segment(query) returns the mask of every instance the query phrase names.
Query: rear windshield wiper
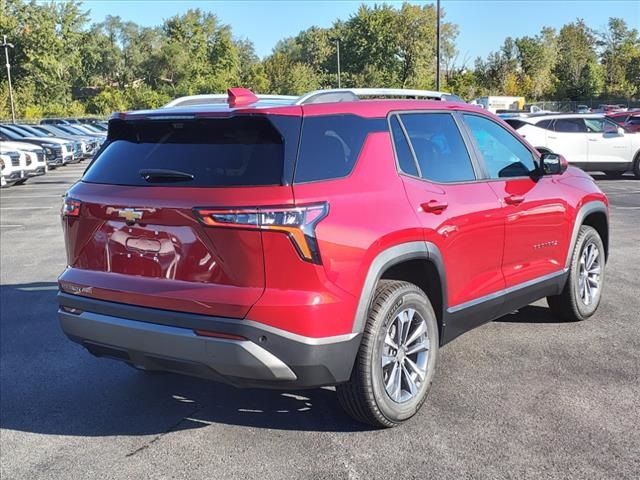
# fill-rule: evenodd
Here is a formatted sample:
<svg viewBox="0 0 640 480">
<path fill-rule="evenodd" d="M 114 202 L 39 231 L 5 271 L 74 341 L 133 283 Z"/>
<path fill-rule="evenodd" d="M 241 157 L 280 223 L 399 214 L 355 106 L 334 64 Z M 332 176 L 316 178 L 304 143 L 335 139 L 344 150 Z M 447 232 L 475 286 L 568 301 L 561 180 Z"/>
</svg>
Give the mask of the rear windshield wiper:
<svg viewBox="0 0 640 480">
<path fill-rule="evenodd" d="M 150 183 L 167 183 L 185 181 L 190 181 L 194 179 L 194 175 L 189 173 L 174 170 L 164 169 L 144 169 L 139 171 L 139 173 L 144 179 L 146 181 Z"/>
</svg>

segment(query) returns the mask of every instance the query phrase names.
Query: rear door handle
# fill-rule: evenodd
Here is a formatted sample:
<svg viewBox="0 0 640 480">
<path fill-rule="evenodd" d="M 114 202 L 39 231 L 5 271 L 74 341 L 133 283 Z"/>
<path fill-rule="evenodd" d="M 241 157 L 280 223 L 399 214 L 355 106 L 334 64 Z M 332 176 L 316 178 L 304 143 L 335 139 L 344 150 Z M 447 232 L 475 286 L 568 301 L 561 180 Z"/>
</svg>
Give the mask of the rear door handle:
<svg viewBox="0 0 640 480">
<path fill-rule="evenodd" d="M 599 140 L 597 139 L 591 138 L 587 139 L 591 142 L 596 142 Z"/>
<path fill-rule="evenodd" d="M 546 138 L 553 139 L 557 139 L 557 137 L 555 136 L 548 135 L 548 137 Z"/>
<path fill-rule="evenodd" d="M 506 203 L 510 205 L 517 205 L 521 203 L 525 200 L 525 197 L 521 195 L 511 195 L 504 197 L 505 204 Z"/>
<path fill-rule="evenodd" d="M 448 207 L 448 203 L 444 201 L 435 200 L 431 200 L 420 205 L 423 211 L 432 213 L 439 214 L 443 211 Z"/>
</svg>

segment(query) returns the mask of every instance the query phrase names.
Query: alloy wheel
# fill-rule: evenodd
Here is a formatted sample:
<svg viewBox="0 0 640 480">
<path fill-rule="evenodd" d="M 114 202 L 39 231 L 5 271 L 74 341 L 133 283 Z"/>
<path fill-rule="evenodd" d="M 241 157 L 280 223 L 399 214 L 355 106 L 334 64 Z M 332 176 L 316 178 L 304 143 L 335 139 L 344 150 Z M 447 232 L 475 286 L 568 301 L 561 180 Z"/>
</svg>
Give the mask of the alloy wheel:
<svg viewBox="0 0 640 480">
<path fill-rule="evenodd" d="M 427 324 L 423 317 L 414 309 L 406 308 L 397 314 L 387 327 L 381 358 L 383 380 L 386 392 L 392 400 L 398 403 L 403 403 L 409 401 L 417 395 L 424 384 L 427 368 L 429 348 L 429 342 Z"/>
<path fill-rule="evenodd" d="M 602 256 L 598 247 L 595 243 L 591 242 L 586 244 L 582 251 L 578 266 L 579 266 L 578 281 L 578 293 L 581 300 L 587 307 L 597 300 L 601 285 L 601 262 Z"/>
</svg>

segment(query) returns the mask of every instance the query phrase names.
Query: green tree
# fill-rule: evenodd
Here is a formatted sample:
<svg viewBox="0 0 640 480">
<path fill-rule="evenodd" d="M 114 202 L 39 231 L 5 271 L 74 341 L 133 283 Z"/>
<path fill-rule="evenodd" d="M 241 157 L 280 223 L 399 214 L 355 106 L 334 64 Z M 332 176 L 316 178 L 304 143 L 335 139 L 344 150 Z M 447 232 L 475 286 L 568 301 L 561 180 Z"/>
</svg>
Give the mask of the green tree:
<svg viewBox="0 0 640 480">
<path fill-rule="evenodd" d="M 602 66 L 604 71 L 605 91 L 607 95 L 630 97 L 640 92 L 640 79 L 638 66 L 640 62 L 640 38 L 636 29 L 629 29 L 625 21 L 619 18 L 609 18 L 608 29 L 600 34 L 599 44 L 602 49 Z"/>
<path fill-rule="evenodd" d="M 593 31 L 581 20 L 563 26 L 559 33 L 558 40 L 558 55 L 554 73 L 558 80 L 557 86 L 556 97 L 562 99 L 577 100 L 596 96 L 601 93 L 604 81 L 602 70 L 598 62 L 598 56 L 596 50 L 596 37 Z"/>
</svg>

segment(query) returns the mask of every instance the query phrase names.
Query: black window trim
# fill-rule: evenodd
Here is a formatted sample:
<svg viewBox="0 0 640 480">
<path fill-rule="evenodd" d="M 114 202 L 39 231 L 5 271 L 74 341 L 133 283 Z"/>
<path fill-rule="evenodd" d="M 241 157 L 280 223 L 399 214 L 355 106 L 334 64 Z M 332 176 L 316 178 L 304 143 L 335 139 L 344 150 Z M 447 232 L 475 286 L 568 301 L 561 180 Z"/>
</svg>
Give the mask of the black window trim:
<svg viewBox="0 0 640 480">
<path fill-rule="evenodd" d="M 427 183 L 446 186 L 451 185 L 468 184 L 486 181 L 486 172 L 476 156 L 477 152 L 462 122 L 459 111 L 455 110 L 435 109 L 415 109 L 411 110 L 396 110 L 390 111 L 387 115 L 388 131 L 392 145 L 397 172 L 401 175 Z M 406 114 L 444 114 L 452 115 L 455 124 L 461 136 L 470 159 L 475 179 L 449 182 L 440 182 L 430 179 L 423 178 L 421 170 L 414 149 L 402 120 L 401 115 Z M 391 117 L 396 116 L 411 152 L 415 165 L 420 176 L 416 176 L 405 172 L 400 168 L 395 142 L 391 125 Z"/>
<path fill-rule="evenodd" d="M 536 168 L 536 173 L 540 176 L 525 175 L 513 177 L 507 177 L 491 178 L 483 156 L 471 131 L 464 118 L 460 118 L 473 144 L 476 153 L 484 171 L 485 181 L 489 182 L 517 180 L 522 179 L 528 179 L 536 181 L 542 176 L 541 164 L 540 159 L 541 155 L 538 151 L 531 147 L 509 129 L 505 127 L 487 115 L 484 115 L 469 111 L 461 111 L 461 117 L 463 115 L 476 116 L 492 122 L 504 130 L 523 146 L 532 154 Z"/>
</svg>

